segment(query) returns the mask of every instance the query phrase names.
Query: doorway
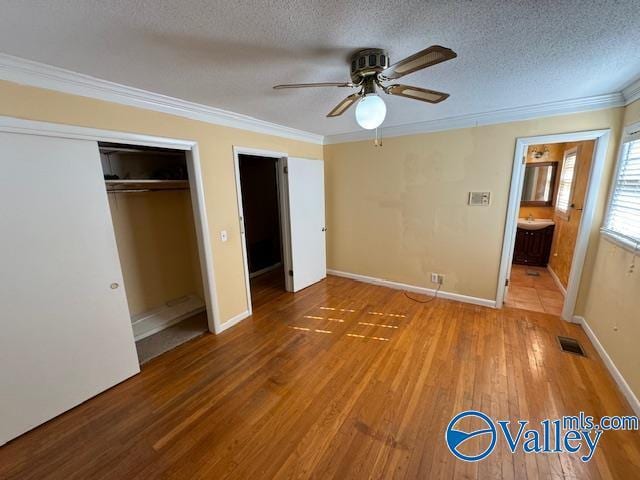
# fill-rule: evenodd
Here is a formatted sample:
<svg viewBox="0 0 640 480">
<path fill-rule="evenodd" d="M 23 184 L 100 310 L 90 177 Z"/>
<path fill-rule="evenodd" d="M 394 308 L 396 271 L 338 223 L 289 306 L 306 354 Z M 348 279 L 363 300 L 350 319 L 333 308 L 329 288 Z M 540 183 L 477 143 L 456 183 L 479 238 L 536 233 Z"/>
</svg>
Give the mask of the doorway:
<svg viewBox="0 0 640 480">
<path fill-rule="evenodd" d="M 247 267 L 249 276 L 252 308 L 254 308 L 273 293 L 286 290 L 282 233 L 280 194 L 280 185 L 278 173 L 281 162 L 280 157 L 243 154 L 238 154 L 238 168 L 241 196 L 243 225 Z"/>
<path fill-rule="evenodd" d="M 322 160 L 291 157 L 284 153 L 235 146 L 233 150 L 239 218 L 244 263 L 247 298 L 247 311 L 237 318 L 244 318 L 252 314 L 254 305 L 258 305 L 272 293 L 285 290 L 294 293 L 326 278 L 326 233 L 324 195 L 324 164 Z"/>
<path fill-rule="evenodd" d="M 609 130 L 521 138 L 517 140 L 505 232 L 496 304 L 499 309 L 502 305 L 559 315 L 566 320 L 572 320 L 585 256 L 593 223 L 593 218 L 609 137 Z"/>
</svg>

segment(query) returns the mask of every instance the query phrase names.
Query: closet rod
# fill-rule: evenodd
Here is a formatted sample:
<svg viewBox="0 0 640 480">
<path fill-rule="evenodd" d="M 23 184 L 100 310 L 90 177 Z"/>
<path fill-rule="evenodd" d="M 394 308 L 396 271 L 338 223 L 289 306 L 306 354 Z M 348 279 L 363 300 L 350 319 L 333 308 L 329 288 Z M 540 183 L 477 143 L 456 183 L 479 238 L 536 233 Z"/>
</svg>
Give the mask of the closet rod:
<svg viewBox="0 0 640 480">
<path fill-rule="evenodd" d="M 153 190 L 149 189 L 123 189 L 119 190 L 107 190 L 107 193 L 135 193 L 146 192 L 150 192 Z"/>
<path fill-rule="evenodd" d="M 171 188 L 169 189 L 123 189 L 111 190 L 107 190 L 107 193 L 138 193 L 144 192 L 167 191 L 181 191 L 190 190 L 187 188 Z"/>
</svg>

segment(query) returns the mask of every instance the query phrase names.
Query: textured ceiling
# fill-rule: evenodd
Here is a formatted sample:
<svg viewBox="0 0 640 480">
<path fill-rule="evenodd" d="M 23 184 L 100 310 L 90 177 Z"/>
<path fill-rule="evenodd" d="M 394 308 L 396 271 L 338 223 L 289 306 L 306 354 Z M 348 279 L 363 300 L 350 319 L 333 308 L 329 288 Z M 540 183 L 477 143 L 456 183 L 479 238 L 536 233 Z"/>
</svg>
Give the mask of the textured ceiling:
<svg viewBox="0 0 640 480">
<path fill-rule="evenodd" d="M 366 47 L 380 47 L 388 49 L 392 63 L 429 45 L 440 44 L 456 50 L 458 58 L 403 78 L 402 82 L 452 93 L 450 99 L 435 106 L 405 99 L 385 97 L 388 107 L 386 127 L 459 115 L 616 92 L 640 76 L 640 0 L 614 1 L 400 1 L 320 1 L 92 0 L 4 0 L 0 17 L 0 50 L 5 53 L 54 65 L 108 80 L 244 114 L 283 125 L 325 135 L 359 130 L 351 110 L 338 119 L 325 119 L 326 113 L 349 93 L 345 88 L 275 91 L 270 87 L 278 83 L 349 80 L 346 59 L 353 50 Z"/>
</svg>

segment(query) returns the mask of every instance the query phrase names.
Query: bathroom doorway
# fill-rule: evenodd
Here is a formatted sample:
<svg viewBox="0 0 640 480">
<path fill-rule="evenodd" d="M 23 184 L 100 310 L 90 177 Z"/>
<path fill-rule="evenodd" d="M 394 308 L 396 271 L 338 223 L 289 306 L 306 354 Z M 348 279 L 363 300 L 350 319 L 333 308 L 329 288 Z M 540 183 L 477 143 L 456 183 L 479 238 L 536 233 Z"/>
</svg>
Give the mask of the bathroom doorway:
<svg viewBox="0 0 640 480">
<path fill-rule="evenodd" d="M 497 297 L 497 308 L 504 306 L 557 315 L 568 320 L 572 318 L 589 235 L 592 229 L 595 201 L 600 184 L 609 131 L 596 131 L 518 139 L 511 187 Z"/>
</svg>

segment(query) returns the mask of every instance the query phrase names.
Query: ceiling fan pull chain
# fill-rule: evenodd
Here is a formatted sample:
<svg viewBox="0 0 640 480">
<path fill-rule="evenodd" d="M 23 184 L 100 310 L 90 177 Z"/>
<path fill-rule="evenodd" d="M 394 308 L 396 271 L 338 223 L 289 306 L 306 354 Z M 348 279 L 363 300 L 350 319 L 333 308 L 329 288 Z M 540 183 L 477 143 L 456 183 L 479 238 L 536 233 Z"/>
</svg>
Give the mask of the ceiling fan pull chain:
<svg viewBox="0 0 640 480">
<path fill-rule="evenodd" d="M 379 127 L 376 127 L 375 131 L 375 135 L 374 146 L 377 147 L 382 147 L 383 145 L 381 135 L 379 135 Z"/>
</svg>

